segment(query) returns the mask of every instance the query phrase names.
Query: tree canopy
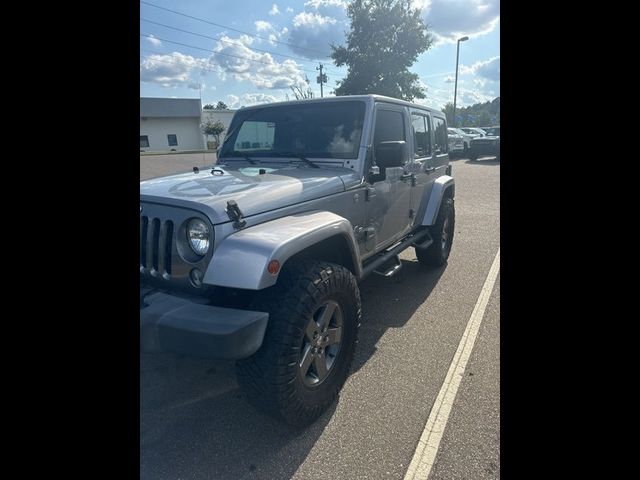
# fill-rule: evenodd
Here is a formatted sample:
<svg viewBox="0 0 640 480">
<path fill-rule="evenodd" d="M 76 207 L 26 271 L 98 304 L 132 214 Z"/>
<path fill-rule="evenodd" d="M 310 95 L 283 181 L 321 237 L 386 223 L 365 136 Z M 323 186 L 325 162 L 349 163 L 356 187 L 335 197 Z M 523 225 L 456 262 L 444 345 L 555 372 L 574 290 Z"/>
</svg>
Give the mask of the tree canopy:
<svg viewBox="0 0 640 480">
<path fill-rule="evenodd" d="M 206 136 L 212 135 L 218 145 L 220 142 L 220 136 L 225 130 L 225 125 L 219 120 L 214 121 L 209 119 L 202 123 L 201 126 L 202 131 Z"/>
<path fill-rule="evenodd" d="M 417 57 L 431 46 L 432 38 L 420 16 L 420 10 L 411 7 L 412 0 L 355 0 L 347 7 L 351 23 L 346 46 L 332 46 L 332 58 L 337 66 L 347 65 L 349 69 L 347 76 L 339 82 L 335 91 L 335 95 L 372 94 L 379 94 L 407 100 L 425 97 L 425 89 L 420 84 L 417 74 L 409 72 L 408 68 L 415 63 Z"/>
<path fill-rule="evenodd" d="M 500 125 L 500 97 L 496 97 L 494 100 L 465 107 L 456 107 L 456 120 L 455 125 L 464 127 L 468 126 L 473 127 L 496 125 Z M 453 103 L 448 102 L 442 110 L 446 116 L 448 125 L 453 127 Z"/>
<path fill-rule="evenodd" d="M 204 109 L 217 110 L 224 110 L 228 109 L 228 107 L 224 102 L 220 101 L 214 106 L 213 104 L 207 104 L 202 108 Z"/>
</svg>

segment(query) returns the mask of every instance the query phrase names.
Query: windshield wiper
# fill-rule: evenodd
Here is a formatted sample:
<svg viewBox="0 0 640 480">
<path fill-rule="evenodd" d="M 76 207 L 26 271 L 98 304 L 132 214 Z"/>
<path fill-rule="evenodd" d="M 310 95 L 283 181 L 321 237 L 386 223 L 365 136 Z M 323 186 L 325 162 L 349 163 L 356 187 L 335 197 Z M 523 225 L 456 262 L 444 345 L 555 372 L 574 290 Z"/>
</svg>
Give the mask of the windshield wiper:
<svg viewBox="0 0 640 480">
<path fill-rule="evenodd" d="M 303 161 L 304 163 L 313 168 L 320 168 L 318 165 L 304 156 L 298 153 L 292 152 L 276 152 L 272 154 L 275 156 L 292 157 L 297 158 Z"/>
</svg>

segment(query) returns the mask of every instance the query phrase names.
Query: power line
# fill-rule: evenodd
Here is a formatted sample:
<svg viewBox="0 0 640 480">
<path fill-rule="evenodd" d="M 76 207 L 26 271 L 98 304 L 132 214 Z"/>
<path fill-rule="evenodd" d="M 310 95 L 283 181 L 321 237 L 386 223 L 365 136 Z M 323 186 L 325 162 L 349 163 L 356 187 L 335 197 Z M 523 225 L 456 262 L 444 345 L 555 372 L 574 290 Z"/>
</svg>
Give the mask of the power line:
<svg viewBox="0 0 640 480">
<path fill-rule="evenodd" d="M 193 65 L 179 59 L 167 60 L 162 60 L 157 58 L 153 58 L 148 55 L 138 55 L 144 59 L 148 59 L 154 62 L 169 64 L 179 64 L 188 66 L 192 66 L 197 69 L 206 71 L 216 73 L 216 69 L 208 68 L 205 66 L 197 65 Z M 157 53 L 150 50 L 142 49 L 141 50 L 157 55 Z M 285 88 L 279 89 L 284 90 Z"/>
<path fill-rule="evenodd" d="M 285 45 L 299 49 L 311 52 L 319 53 L 325 57 L 322 58 L 329 58 L 330 56 L 325 52 L 305 47 L 301 47 L 290 43 L 276 40 L 272 40 L 266 37 L 264 37 L 231 27 L 213 22 L 200 18 L 179 12 L 142 0 L 140 0 L 140 3 L 154 7 L 171 13 L 202 22 L 221 28 L 230 30 L 250 36 Z"/>
<path fill-rule="evenodd" d="M 218 52 L 205 48 L 174 41 L 158 37 L 153 35 L 140 33 L 140 36 L 146 38 L 153 38 L 165 42 L 199 50 L 205 51 L 211 54 L 214 54 L 238 58 L 259 63 L 266 65 L 273 66 L 273 63 L 252 59 L 248 57 L 226 53 Z M 298 70 L 315 74 L 315 71 L 300 68 Z"/>
<path fill-rule="evenodd" d="M 312 62 L 312 60 L 302 58 L 284 54 L 278 53 L 271 51 L 257 48 L 252 46 L 250 47 L 244 44 L 218 38 L 182 29 L 146 19 L 141 17 L 140 20 L 149 23 L 157 25 L 174 30 L 210 39 L 217 41 L 226 43 L 237 46 L 241 46 L 252 50 L 267 53 L 274 55 L 282 56 L 303 62 Z"/>
</svg>

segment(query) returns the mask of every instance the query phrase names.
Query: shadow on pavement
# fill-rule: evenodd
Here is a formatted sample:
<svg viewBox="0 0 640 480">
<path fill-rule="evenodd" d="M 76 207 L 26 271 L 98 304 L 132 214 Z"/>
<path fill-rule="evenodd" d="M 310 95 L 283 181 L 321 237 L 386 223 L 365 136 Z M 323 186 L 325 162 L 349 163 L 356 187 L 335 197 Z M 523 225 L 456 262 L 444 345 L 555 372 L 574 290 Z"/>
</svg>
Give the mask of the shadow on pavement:
<svg viewBox="0 0 640 480">
<path fill-rule="evenodd" d="M 431 269 L 420 266 L 417 260 L 410 260 L 402 259 L 403 266 L 396 276 L 388 278 L 373 275 L 365 280 L 360 286 L 363 308 L 363 320 L 359 335 L 359 342 L 352 368 L 352 373 L 360 369 L 375 352 L 377 342 L 389 328 L 402 328 L 413 315 L 419 306 L 423 304 L 437 284 L 447 266 Z"/>
<path fill-rule="evenodd" d="M 494 157 L 481 157 L 474 161 L 469 159 L 465 161 L 466 164 L 477 165 L 484 165 L 493 166 L 500 165 L 500 161 L 499 161 Z"/>
<path fill-rule="evenodd" d="M 257 479 L 290 478 L 304 461 L 333 415 L 336 407 L 335 403 L 316 423 L 304 430 L 297 430 L 282 424 L 258 412 L 243 400 L 241 392 L 236 382 L 233 362 L 196 359 L 169 354 L 153 355 L 140 355 L 141 422 L 140 427 L 140 479 Z M 389 279 L 373 275 L 361 284 L 364 317 L 351 373 L 361 368 L 376 351 L 376 344 L 388 328 L 401 328 L 430 294 L 446 267 L 431 270 L 423 268 L 414 260 L 402 260 L 403 268 L 396 276 Z"/>
</svg>

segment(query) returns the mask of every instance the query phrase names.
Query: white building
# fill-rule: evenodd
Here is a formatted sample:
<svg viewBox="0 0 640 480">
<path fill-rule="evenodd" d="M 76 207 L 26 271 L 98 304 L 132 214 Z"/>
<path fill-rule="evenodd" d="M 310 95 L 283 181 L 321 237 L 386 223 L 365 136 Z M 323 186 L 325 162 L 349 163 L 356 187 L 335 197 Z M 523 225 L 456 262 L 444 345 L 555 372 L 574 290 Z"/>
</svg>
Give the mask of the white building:
<svg viewBox="0 0 640 480">
<path fill-rule="evenodd" d="M 204 137 L 200 129 L 201 117 L 201 103 L 199 99 L 147 98 L 140 98 L 140 151 L 166 151 L 201 150 L 205 148 Z"/>
<path fill-rule="evenodd" d="M 236 110 L 202 110 L 200 99 L 148 98 L 140 97 L 140 152 L 153 152 L 195 150 L 207 149 L 206 137 L 202 132 L 200 125 L 208 120 L 220 121 L 228 128 Z M 226 131 L 220 137 L 221 141 L 224 137 Z M 214 139 L 210 137 L 210 141 Z"/>
</svg>

